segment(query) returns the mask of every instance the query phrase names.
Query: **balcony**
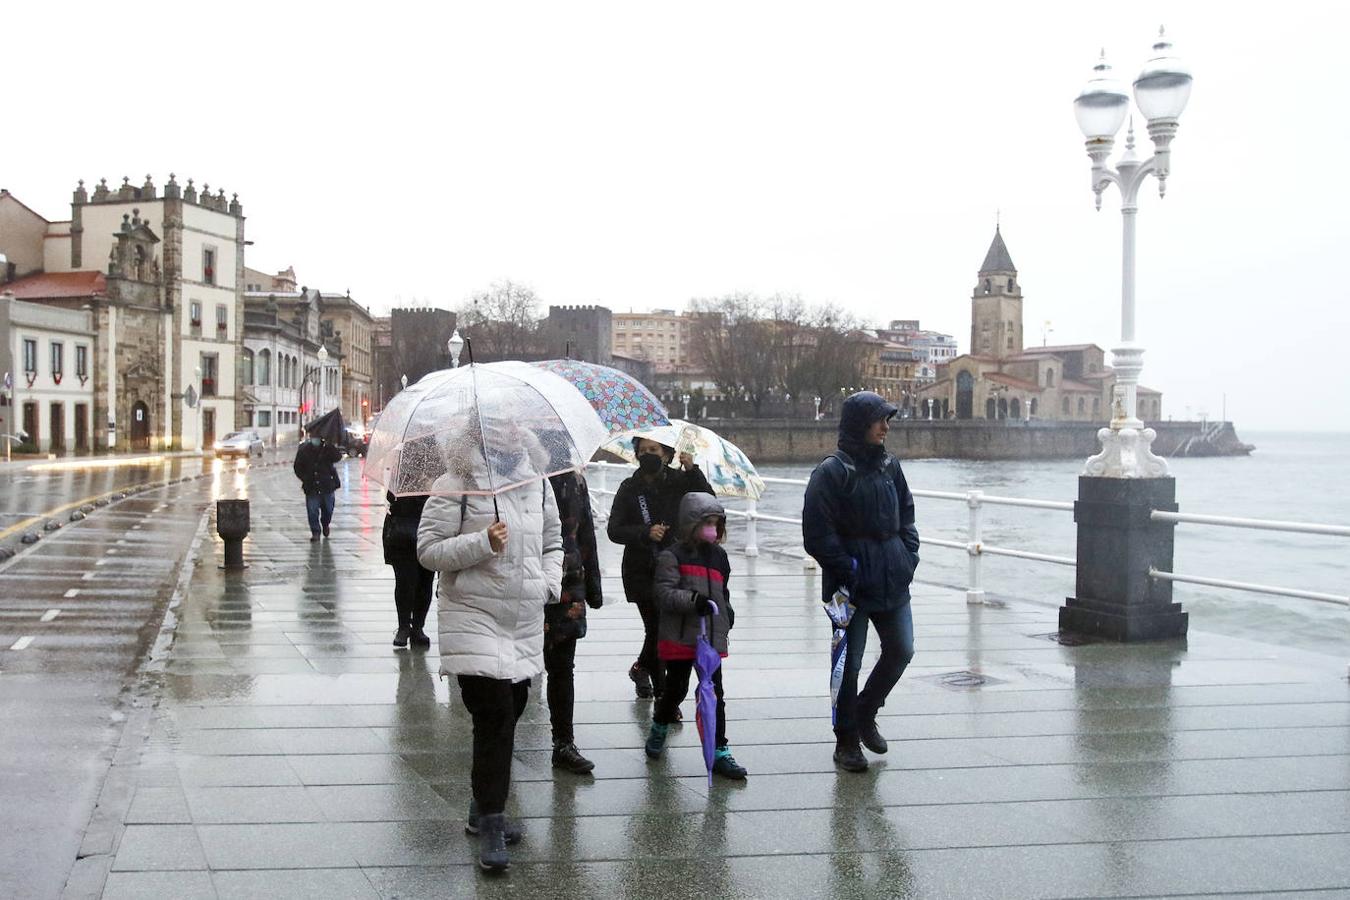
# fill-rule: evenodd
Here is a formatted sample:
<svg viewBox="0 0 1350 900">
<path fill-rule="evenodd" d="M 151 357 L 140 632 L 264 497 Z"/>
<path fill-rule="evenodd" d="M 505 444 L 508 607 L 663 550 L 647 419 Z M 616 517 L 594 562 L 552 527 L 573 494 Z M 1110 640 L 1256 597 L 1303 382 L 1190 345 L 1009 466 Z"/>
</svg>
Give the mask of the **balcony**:
<svg viewBox="0 0 1350 900">
<path fill-rule="evenodd" d="M 208 377 L 203 377 L 201 384 L 201 395 L 204 397 L 213 397 L 217 396 L 216 379 Z"/>
</svg>

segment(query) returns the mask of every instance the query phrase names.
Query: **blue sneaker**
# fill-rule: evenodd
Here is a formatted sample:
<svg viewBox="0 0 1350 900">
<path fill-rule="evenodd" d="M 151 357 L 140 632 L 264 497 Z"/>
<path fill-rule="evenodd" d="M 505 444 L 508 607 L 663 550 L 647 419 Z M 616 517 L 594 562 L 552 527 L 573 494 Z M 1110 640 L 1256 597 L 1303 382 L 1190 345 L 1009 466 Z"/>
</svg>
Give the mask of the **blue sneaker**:
<svg viewBox="0 0 1350 900">
<path fill-rule="evenodd" d="M 716 748 L 713 770 L 714 773 L 733 780 L 745 780 L 748 774 L 747 769 L 740 765 L 731 754 L 728 746 Z"/>
<path fill-rule="evenodd" d="M 653 722 L 645 746 L 645 751 L 649 758 L 654 759 L 659 758 L 663 752 L 669 729 L 668 725 Z"/>
</svg>

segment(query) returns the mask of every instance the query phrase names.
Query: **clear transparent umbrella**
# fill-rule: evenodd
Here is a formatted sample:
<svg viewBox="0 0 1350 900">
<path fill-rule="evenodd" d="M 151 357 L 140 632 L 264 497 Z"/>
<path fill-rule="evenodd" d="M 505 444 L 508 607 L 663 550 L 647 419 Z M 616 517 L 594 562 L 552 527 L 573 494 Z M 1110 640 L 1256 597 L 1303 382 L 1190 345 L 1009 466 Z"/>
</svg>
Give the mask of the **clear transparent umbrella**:
<svg viewBox="0 0 1350 900">
<path fill-rule="evenodd" d="M 365 474 L 397 495 L 496 495 L 564 471 L 582 468 L 609 434 L 591 407 L 569 383 L 543 372 L 526 381 L 501 369 L 476 364 L 432 373 L 395 396 L 386 406 L 371 437 Z"/>
</svg>

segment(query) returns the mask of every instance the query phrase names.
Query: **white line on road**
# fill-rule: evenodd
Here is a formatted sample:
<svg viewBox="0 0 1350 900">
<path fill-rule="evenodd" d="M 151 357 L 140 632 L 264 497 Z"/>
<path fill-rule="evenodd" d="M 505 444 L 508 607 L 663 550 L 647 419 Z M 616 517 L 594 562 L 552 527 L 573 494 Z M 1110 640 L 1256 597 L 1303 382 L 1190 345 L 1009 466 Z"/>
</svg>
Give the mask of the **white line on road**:
<svg viewBox="0 0 1350 900">
<path fill-rule="evenodd" d="M 93 580 L 95 576 L 95 572 L 90 571 L 83 574 L 82 576 L 82 580 L 87 581 Z"/>
<path fill-rule="evenodd" d="M 65 599 L 73 598 L 79 595 L 81 589 L 73 588 L 66 591 L 63 596 Z"/>
<path fill-rule="evenodd" d="M 11 650 L 20 651 L 25 649 L 36 639 L 32 636 L 25 636 L 18 639 L 10 648 Z"/>
<path fill-rule="evenodd" d="M 105 551 L 105 555 L 113 555 L 119 552 L 114 548 L 110 548 Z"/>
<path fill-rule="evenodd" d="M 40 622 L 46 623 L 55 620 L 62 610 L 53 608 L 55 609 L 50 609 L 40 618 Z"/>
</svg>

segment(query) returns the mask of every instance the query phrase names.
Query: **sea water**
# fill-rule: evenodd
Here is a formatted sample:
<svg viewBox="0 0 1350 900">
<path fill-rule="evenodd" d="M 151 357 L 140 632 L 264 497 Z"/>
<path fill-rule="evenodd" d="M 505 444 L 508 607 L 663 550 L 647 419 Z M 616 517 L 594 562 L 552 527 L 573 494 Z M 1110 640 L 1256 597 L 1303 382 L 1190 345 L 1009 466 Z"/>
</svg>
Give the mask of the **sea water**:
<svg viewBox="0 0 1350 900">
<path fill-rule="evenodd" d="M 1257 448 L 1251 456 L 1169 460 L 1180 512 L 1189 513 L 1350 525 L 1350 434 L 1304 433 L 1243 433 Z M 1350 538 L 1260 531 L 1183 523 L 1176 529 L 1175 572 L 1345 595 L 1350 593 Z M 1176 583 L 1173 596 L 1190 614 L 1191 627 L 1342 656 L 1350 655 L 1350 608 L 1313 601 Z M 975 489 L 1000 496 L 1073 501 L 1082 460 L 1021 461 L 911 460 L 903 463 L 911 488 L 961 493 Z M 1073 558 L 1076 532 L 1072 512 L 985 505 L 982 511 L 982 540 L 990 545 Z M 989 597 L 1024 600 L 1057 607 L 1074 592 L 1074 568 L 996 556 L 983 557 L 983 582 Z M 918 498 L 915 505 L 920 536 L 966 541 L 969 512 L 963 502 Z M 967 584 L 968 556 L 961 550 L 930 546 L 921 550 L 920 580 L 963 588 Z M 802 488 L 772 484 L 758 507 L 765 514 L 801 517 Z M 761 549 L 801 554 L 800 527 L 762 522 L 758 525 Z M 807 479 L 812 466 L 764 466 L 759 471 L 766 476 Z M 728 542 L 743 547 L 743 529 L 735 526 Z"/>
</svg>

